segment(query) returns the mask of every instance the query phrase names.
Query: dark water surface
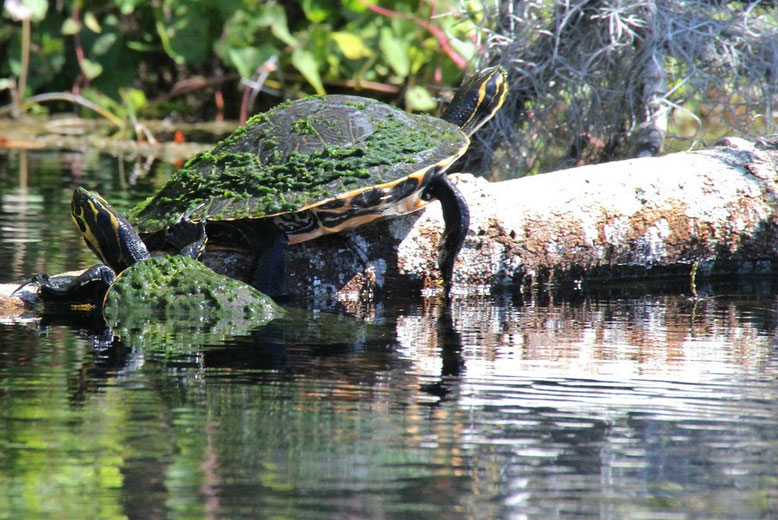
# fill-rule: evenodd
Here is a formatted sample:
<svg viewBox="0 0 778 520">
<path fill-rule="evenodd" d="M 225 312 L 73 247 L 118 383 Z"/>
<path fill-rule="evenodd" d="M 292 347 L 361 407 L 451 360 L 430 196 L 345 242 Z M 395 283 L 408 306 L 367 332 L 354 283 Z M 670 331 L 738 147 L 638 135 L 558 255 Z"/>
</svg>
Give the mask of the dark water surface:
<svg viewBox="0 0 778 520">
<path fill-rule="evenodd" d="M 649 518 L 769 518 L 778 516 L 778 366 L 774 351 L 778 293 L 771 282 L 701 286 L 710 298 L 694 303 L 681 292 L 638 286 L 519 298 L 508 296 L 458 299 L 448 313 L 434 300 L 393 296 L 363 310 L 362 318 L 320 310 L 297 310 L 243 337 L 161 341 L 140 347 L 93 336 L 78 327 L 40 323 L 0 324 L 0 518 Z M 68 218 L 68 202 L 74 186 L 83 183 L 125 208 L 152 192 L 167 172 L 137 176 L 145 167 L 94 153 L 14 152 L 0 156 L 0 283 L 15 281 L 34 272 L 83 268 L 95 262 Z"/>
</svg>

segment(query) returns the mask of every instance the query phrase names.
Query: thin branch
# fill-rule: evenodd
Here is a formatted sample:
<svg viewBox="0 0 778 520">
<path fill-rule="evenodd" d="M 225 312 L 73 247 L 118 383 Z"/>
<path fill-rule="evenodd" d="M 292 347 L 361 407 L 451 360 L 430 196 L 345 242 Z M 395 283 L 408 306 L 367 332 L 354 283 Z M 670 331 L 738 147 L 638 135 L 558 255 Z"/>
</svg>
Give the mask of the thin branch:
<svg viewBox="0 0 778 520">
<path fill-rule="evenodd" d="M 377 5 L 368 3 L 364 0 L 357 0 L 370 10 L 383 16 L 394 18 L 399 18 L 409 20 L 423 28 L 432 34 L 436 39 L 443 50 L 460 70 L 464 70 L 467 66 L 467 61 L 452 48 L 445 33 L 438 27 L 420 18 L 388 9 Z"/>
<path fill-rule="evenodd" d="M 150 101 L 146 104 L 146 108 L 156 106 L 184 94 L 224 83 L 229 81 L 233 81 L 241 77 L 236 73 L 221 75 L 209 78 L 191 78 L 186 80 L 180 81 L 175 84 L 170 92 L 159 96 Z"/>
<path fill-rule="evenodd" d="M 97 113 L 106 119 L 110 121 L 119 128 L 124 128 L 124 121 L 109 111 L 89 100 L 79 95 L 68 92 L 54 92 L 35 95 L 30 97 L 25 100 L 25 104 L 30 104 L 54 101 L 66 101 L 83 106 Z"/>
</svg>

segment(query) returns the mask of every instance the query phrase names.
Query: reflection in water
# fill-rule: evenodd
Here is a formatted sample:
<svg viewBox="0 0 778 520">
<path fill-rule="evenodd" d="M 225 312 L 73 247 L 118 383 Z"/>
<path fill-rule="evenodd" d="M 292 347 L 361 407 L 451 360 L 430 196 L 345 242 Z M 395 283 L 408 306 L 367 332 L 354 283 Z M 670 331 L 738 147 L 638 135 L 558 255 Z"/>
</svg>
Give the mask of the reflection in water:
<svg viewBox="0 0 778 520">
<path fill-rule="evenodd" d="M 0 509 L 20 514 L 33 508 L 110 512 L 140 517 L 184 516 L 399 517 L 654 517 L 671 514 L 746 518 L 769 516 L 778 502 L 777 364 L 773 354 L 776 294 L 753 293 L 694 302 L 676 295 L 607 298 L 580 296 L 575 301 L 525 302 L 519 307 L 504 298 L 456 300 L 450 311 L 421 300 L 386 302 L 367 320 L 297 309 L 243 337 L 181 355 L 114 344 L 99 349 L 62 327 L 51 327 L 43 337 L 15 329 L 0 329 L 3 351 L 0 378 L 4 383 L 0 429 Z M 70 486 L 80 479 L 89 484 L 89 501 L 74 492 L 53 493 L 28 501 L 26 486 Z M 34 462 L 41 449 L 47 462 Z"/>
<path fill-rule="evenodd" d="M 83 185 L 111 195 L 110 201 L 122 212 L 155 191 L 153 178 L 149 176 L 133 179 L 135 184 L 129 188 L 120 174 L 125 167 L 121 160 L 91 150 L 87 152 L 21 151 L 0 152 L 0 283 L 17 282 L 39 272 L 55 273 L 83 269 L 94 262 L 94 256 L 87 248 L 69 216 L 69 205 L 75 185 Z M 167 168 L 157 168 L 166 173 Z"/>
<path fill-rule="evenodd" d="M 11 261 L 11 266 L 23 265 L 27 243 L 40 241 L 39 231 L 27 225 L 29 220 L 28 215 L 40 212 L 41 208 L 40 199 L 28 193 L 28 172 L 27 155 L 26 151 L 21 151 L 18 160 L 18 182 L 7 190 L 3 190 L 0 200 L 0 234 L 2 241 L 10 251 L 3 251 Z"/>
</svg>

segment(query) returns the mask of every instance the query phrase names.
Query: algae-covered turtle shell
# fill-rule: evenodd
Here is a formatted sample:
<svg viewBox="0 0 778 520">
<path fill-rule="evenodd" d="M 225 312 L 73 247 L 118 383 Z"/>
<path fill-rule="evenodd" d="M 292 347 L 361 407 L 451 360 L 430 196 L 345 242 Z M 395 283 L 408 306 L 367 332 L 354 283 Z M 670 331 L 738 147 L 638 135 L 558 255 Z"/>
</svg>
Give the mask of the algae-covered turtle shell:
<svg viewBox="0 0 778 520">
<path fill-rule="evenodd" d="M 196 336 L 191 340 L 203 342 L 244 334 L 282 315 L 283 311 L 268 296 L 241 282 L 214 272 L 193 258 L 178 255 L 149 258 L 135 263 L 120 273 L 106 294 L 103 306 L 103 315 L 107 324 L 115 334 L 134 346 L 146 345 L 148 337 L 155 336 L 152 332 L 160 328 L 171 333 L 181 330 Z"/>
<path fill-rule="evenodd" d="M 268 296 L 241 282 L 216 273 L 193 258 L 178 255 L 147 258 L 132 265 L 117 275 L 116 279 L 106 294 L 103 306 L 103 314 L 110 325 L 129 312 L 140 309 L 136 314 L 165 319 L 183 319 L 210 322 L 217 322 L 224 318 L 263 320 L 279 315 L 281 310 Z"/>
<path fill-rule="evenodd" d="M 466 150 L 470 139 L 457 125 L 435 117 L 407 113 L 397 108 L 371 99 L 341 95 L 311 97 L 282 104 L 266 113 L 257 115 L 210 151 L 199 154 L 173 175 L 159 193 L 133 210 L 130 219 L 142 234 L 154 233 L 176 222 L 183 214 L 196 223 L 204 218 L 213 221 L 252 219 L 298 213 L 275 221 L 293 244 L 322 234 L 356 226 L 384 215 L 408 213 L 427 202 L 419 199 L 430 174 L 439 174 Z"/>
</svg>

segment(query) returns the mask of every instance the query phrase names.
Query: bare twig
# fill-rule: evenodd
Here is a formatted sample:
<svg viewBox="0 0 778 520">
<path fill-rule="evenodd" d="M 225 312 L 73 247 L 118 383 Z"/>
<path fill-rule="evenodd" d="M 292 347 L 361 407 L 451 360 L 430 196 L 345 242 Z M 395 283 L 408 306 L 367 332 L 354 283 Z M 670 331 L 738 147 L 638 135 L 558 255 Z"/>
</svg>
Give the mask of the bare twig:
<svg viewBox="0 0 778 520">
<path fill-rule="evenodd" d="M 257 68 L 250 81 L 243 80 L 244 90 L 240 110 L 240 115 L 239 122 L 241 125 L 245 123 L 248 117 L 248 113 L 255 101 L 256 97 L 261 90 L 270 73 L 277 69 L 278 57 L 273 55 Z"/>
<path fill-rule="evenodd" d="M 27 98 L 25 102 L 29 104 L 56 101 L 66 101 L 83 106 L 97 113 L 114 124 L 119 128 L 124 128 L 124 122 L 118 117 L 109 111 L 87 99 L 77 94 L 66 92 L 56 92 L 40 94 Z"/>
<path fill-rule="evenodd" d="M 460 70 L 464 70 L 467 66 L 467 61 L 452 48 L 445 33 L 438 27 L 420 18 L 388 9 L 368 2 L 364 0 L 357 0 L 362 4 L 372 11 L 383 16 L 398 18 L 409 20 L 423 28 L 433 35 L 443 50 Z"/>
<path fill-rule="evenodd" d="M 149 101 L 146 105 L 147 108 L 159 105 L 179 96 L 206 88 L 222 84 L 226 82 L 233 81 L 239 78 L 239 74 L 227 74 L 208 78 L 197 77 L 177 82 L 171 91 L 165 94 L 159 96 Z"/>
<path fill-rule="evenodd" d="M 26 85 L 29 68 L 29 59 L 31 43 L 31 22 L 29 18 L 22 19 L 22 40 L 21 59 L 17 99 L 18 106 L 17 108 L 19 115 L 24 114 L 24 108 Z"/>
</svg>

